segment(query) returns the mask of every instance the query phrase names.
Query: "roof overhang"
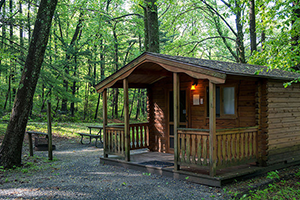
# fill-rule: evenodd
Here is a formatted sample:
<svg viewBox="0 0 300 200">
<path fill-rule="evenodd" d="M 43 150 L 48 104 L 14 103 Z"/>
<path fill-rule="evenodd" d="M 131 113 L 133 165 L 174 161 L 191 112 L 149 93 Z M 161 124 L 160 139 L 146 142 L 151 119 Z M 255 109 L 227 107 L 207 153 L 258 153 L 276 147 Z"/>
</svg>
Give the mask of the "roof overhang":
<svg viewBox="0 0 300 200">
<path fill-rule="evenodd" d="M 119 81 L 131 76 L 137 76 L 139 73 L 141 76 L 142 69 L 145 68 L 144 73 L 145 77 L 138 82 L 138 79 L 134 79 L 136 80 L 135 84 L 141 87 L 146 87 L 163 78 L 167 76 L 171 73 L 184 73 L 195 79 L 207 79 L 216 84 L 220 84 L 225 83 L 226 75 L 224 72 L 219 71 L 210 69 L 196 65 L 170 59 L 164 58 L 145 52 L 113 74 L 94 86 L 98 93 L 102 92 L 104 89 L 112 87 L 117 87 Z M 165 73 L 157 68 L 159 67 L 164 69 Z M 156 71 L 151 72 L 151 69 L 156 70 Z M 129 80 L 129 87 L 131 83 Z M 151 76 L 151 78 L 148 77 Z"/>
</svg>

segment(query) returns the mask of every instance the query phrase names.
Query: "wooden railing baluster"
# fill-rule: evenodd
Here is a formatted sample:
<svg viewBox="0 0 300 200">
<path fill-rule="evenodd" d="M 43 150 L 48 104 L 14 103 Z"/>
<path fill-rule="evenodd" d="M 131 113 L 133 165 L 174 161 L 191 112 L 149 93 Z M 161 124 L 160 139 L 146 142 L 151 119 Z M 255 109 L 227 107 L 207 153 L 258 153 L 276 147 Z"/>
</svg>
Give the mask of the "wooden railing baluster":
<svg viewBox="0 0 300 200">
<path fill-rule="evenodd" d="M 241 164 L 244 164 L 255 161 L 257 152 L 257 127 L 246 127 L 248 128 L 243 128 L 227 129 L 217 130 L 216 136 L 217 140 L 216 148 L 214 150 L 217 156 L 216 160 L 218 169 Z M 209 135 L 208 130 L 199 129 L 179 128 L 178 133 L 179 143 L 178 148 L 178 162 L 180 165 L 187 164 L 187 165 L 202 166 L 209 165 L 208 160 L 210 152 L 209 151 Z"/>
</svg>

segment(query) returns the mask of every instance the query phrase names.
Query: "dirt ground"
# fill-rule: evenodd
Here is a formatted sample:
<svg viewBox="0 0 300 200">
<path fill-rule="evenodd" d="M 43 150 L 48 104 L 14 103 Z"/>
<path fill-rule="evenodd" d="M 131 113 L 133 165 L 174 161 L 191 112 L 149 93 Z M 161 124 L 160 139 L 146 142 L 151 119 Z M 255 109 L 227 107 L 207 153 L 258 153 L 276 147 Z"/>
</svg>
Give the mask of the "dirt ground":
<svg viewBox="0 0 300 200">
<path fill-rule="evenodd" d="M 228 199 L 221 189 L 188 182 L 141 172 L 114 166 L 100 164 L 99 158 L 102 153 L 102 148 L 96 148 L 94 145 L 94 139 L 90 145 L 81 145 L 79 139 L 71 139 L 54 137 L 53 144 L 57 145 L 54 152 L 54 160 L 50 162 L 47 158 L 49 152 L 41 151 L 34 151 L 34 157 L 30 157 L 27 138 L 24 142 L 23 155 L 23 167 L 13 170 L 0 171 L 0 199 Z"/>
<path fill-rule="evenodd" d="M 221 188 L 216 188 L 174 179 L 122 168 L 114 166 L 100 164 L 99 159 L 103 149 L 95 147 L 93 138 L 92 144 L 84 145 L 80 144 L 80 137 L 76 138 L 64 138 L 54 135 L 53 139 L 56 149 L 53 153 L 54 157 L 53 161 L 48 161 L 48 151 L 34 151 L 34 157 L 29 157 L 28 137 L 25 137 L 23 151 L 23 167 L 13 170 L 0 170 L 0 199 L 129 199 L 229 199 L 238 193 L 238 197 L 248 193 L 256 189 L 263 188 L 276 181 L 281 184 L 280 180 L 285 179 L 285 184 L 295 185 L 299 181 L 299 177 L 294 177 L 295 173 L 299 170 L 299 166 L 294 166 L 286 169 L 278 170 L 279 179 L 269 179 L 267 174 L 249 179 L 236 181 Z M 87 138 L 84 142 L 88 142 Z"/>
</svg>

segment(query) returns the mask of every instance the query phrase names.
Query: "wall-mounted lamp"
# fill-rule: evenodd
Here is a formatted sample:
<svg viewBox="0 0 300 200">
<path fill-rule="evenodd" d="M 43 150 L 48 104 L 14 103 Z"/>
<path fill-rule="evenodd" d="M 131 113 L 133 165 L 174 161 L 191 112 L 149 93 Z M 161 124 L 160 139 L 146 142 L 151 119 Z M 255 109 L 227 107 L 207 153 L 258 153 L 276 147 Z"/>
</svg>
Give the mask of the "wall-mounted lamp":
<svg viewBox="0 0 300 200">
<path fill-rule="evenodd" d="M 196 89 L 197 83 L 198 85 L 197 81 L 194 81 L 193 85 L 192 83 L 191 89 L 192 91 Z"/>
</svg>

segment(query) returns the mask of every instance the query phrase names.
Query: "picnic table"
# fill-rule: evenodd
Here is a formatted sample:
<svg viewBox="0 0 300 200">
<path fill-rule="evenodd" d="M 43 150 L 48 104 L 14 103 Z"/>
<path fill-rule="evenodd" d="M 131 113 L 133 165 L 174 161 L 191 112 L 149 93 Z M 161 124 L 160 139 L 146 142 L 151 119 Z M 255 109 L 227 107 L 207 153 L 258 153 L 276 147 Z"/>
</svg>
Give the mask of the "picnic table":
<svg viewBox="0 0 300 200">
<path fill-rule="evenodd" d="M 81 144 L 85 144 L 83 142 L 83 137 L 86 136 L 90 138 L 90 140 L 88 144 L 90 144 L 92 139 L 94 138 L 96 139 L 95 144 L 96 148 L 97 146 L 97 141 L 99 137 L 100 142 L 103 143 L 101 135 L 102 134 L 103 126 L 97 125 L 91 125 L 86 127 L 89 129 L 89 134 L 85 133 L 78 133 L 81 137 Z M 92 134 L 92 129 L 96 129 L 98 130 L 96 134 Z"/>
<path fill-rule="evenodd" d="M 28 133 L 29 148 L 30 152 L 30 156 L 33 156 L 33 148 L 32 135 L 41 136 L 45 136 L 45 137 L 48 141 L 48 134 L 43 132 L 33 131 L 26 131 L 27 135 Z M 54 150 L 55 149 L 55 145 L 52 145 L 52 149 Z M 36 142 L 35 146 L 37 147 L 38 145 Z M 46 148 L 47 150 L 48 148 L 48 143 Z"/>
</svg>

